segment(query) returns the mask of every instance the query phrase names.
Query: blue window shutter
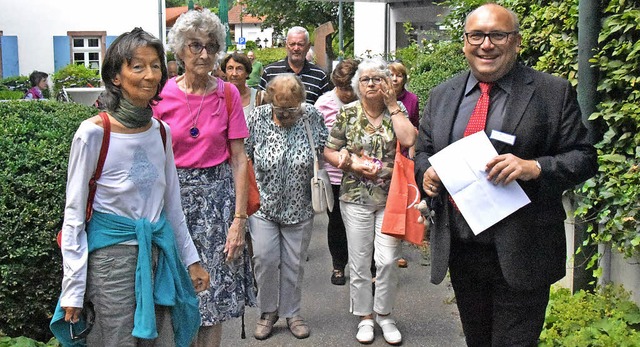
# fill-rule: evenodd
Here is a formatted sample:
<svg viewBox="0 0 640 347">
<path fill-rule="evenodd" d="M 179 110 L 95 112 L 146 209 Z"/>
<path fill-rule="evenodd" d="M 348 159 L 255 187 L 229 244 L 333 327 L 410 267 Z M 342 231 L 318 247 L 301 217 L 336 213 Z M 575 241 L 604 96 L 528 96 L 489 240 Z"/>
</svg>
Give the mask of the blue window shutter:
<svg viewBox="0 0 640 347">
<path fill-rule="evenodd" d="M 53 36 L 54 50 L 54 68 L 56 72 L 71 63 L 70 48 L 70 40 L 68 36 Z"/>
<path fill-rule="evenodd" d="M 0 36 L 0 44 L 2 47 L 2 56 L 1 58 L 3 79 L 4 78 L 16 76 L 19 76 L 18 42 L 17 36 Z"/>
<path fill-rule="evenodd" d="M 117 37 L 118 36 L 106 36 L 106 49 L 108 49 L 113 42 Z"/>
</svg>

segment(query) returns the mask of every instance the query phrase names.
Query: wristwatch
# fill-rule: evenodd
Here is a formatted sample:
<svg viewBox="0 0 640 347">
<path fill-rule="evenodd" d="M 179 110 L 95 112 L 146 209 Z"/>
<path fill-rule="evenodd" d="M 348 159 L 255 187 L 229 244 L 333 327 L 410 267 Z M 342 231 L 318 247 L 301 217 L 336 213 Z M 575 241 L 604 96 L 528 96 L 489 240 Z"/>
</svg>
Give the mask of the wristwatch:
<svg viewBox="0 0 640 347">
<path fill-rule="evenodd" d="M 542 172 L 542 168 L 538 160 L 535 160 L 536 167 L 537 167 L 540 173 Z"/>
</svg>

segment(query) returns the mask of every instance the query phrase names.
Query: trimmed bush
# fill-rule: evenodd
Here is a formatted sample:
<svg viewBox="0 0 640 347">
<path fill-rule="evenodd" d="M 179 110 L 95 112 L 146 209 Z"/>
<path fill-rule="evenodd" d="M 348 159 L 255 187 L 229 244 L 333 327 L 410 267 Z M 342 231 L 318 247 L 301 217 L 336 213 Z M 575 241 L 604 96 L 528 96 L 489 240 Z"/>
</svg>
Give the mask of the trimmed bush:
<svg viewBox="0 0 640 347">
<path fill-rule="evenodd" d="M 61 226 L 65 197 L 66 175 L 70 145 L 74 134 L 81 121 L 96 114 L 96 109 L 78 104 L 49 101 L 35 102 L 9 101 L 0 103 L 0 186 L 0 250 L 0 302 L 2 306 L 0 325 L 2 332 L 10 336 L 26 336 L 45 342 L 51 337 L 48 324 L 59 295 L 62 271 L 61 255 L 54 238 Z"/>
<path fill-rule="evenodd" d="M 544 328 L 541 334 L 539 346 L 574 346 L 578 347 L 587 346 L 599 347 L 618 346 L 638 346 L 640 342 L 640 334 L 638 330 L 640 322 L 640 310 L 629 298 L 629 294 L 620 286 L 609 285 L 597 293 L 587 292 L 582 290 L 572 295 L 567 288 L 552 288 L 546 314 Z"/>
</svg>

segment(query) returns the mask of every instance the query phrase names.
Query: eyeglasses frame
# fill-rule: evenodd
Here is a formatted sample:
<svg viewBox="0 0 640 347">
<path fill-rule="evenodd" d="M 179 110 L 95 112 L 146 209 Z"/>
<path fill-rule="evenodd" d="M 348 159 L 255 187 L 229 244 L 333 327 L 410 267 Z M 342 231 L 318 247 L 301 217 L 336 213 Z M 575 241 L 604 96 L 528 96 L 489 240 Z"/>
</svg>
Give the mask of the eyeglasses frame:
<svg viewBox="0 0 640 347">
<path fill-rule="evenodd" d="M 489 38 L 490 43 L 494 45 L 502 45 L 507 43 L 510 35 L 518 34 L 520 32 L 516 30 L 512 31 L 494 31 L 486 33 L 484 32 L 478 31 L 464 32 L 464 35 L 468 44 L 474 46 L 480 46 L 484 43 L 487 38 Z M 479 34 L 483 35 L 483 40 L 479 43 L 471 43 L 468 36 L 472 34 Z M 504 42 L 495 43 L 491 37 L 492 34 L 502 34 L 506 35 Z"/>
</svg>

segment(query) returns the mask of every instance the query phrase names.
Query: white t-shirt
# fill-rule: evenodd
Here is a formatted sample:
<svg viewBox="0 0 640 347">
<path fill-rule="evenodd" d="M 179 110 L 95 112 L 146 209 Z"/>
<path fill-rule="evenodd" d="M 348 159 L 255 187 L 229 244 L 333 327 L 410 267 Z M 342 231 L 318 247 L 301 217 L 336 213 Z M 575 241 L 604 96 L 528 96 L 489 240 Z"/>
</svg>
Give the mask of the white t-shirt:
<svg viewBox="0 0 640 347">
<path fill-rule="evenodd" d="M 170 128 L 163 123 L 167 133 L 165 154 L 159 129 L 160 123 L 153 119 L 152 127 L 144 132 L 133 134 L 111 133 L 109 147 L 101 177 L 97 182 L 97 188 L 93 205 L 94 210 L 126 217 L 136 220 L 143 218 L 153 222 L 158 221 L 163 210 L 174 231 L 179 254 L 183 264 L 190 265 L 200 260 L 197 251 L 189 234 L 181 204 L 180 191 L 171 142 Z M 88 120 L 84 120 L 76 132 L 71 147 L 68 172 L 62 246 L 64 276 L 62 286 L 61 306 L 82 307 L 86 286 L 88 250 L 85 228 L 85 212 L 88 195 L 88 183 L 96 168 L 104 132 L 102 127 Z M 134 239 L 125 244 L 138 244 Z"/>
</svg>

